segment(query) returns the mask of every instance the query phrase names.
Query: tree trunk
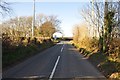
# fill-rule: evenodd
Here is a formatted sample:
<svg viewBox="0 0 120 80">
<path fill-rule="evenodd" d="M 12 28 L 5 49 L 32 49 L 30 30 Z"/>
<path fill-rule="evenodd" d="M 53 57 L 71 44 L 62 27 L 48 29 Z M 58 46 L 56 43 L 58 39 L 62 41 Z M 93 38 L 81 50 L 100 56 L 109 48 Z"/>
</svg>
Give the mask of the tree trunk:
<svg viewBox="0 0 120 80">
<path fill-rule="evenodd" d="M 108 4 L 107 0 L 105 0 L 105 4 L 104 13 L 104 21 L 103 34 L 103 53 L 105 53 L 107 48 L 107 33 L 108 35 L 107 31 L 108 21 L 106 20 L 106 16 L 108 12 Z"/>
</svg>

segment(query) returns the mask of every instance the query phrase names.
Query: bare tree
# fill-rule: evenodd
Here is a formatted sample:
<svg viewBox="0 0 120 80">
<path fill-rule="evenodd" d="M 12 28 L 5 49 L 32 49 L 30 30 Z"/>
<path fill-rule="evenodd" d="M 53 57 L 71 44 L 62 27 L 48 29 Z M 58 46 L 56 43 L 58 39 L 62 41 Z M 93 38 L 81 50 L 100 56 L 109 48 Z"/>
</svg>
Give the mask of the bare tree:
<svg viewBox="0 0 120 80">
<path fill-rule="evenodd" d="M 104 20 L 103 16 L 103 12 L 104 14 L 103 9 L 103 3 L 101 2 L 97 2 L 95 1 L 92 6 L 91 2 L 90 4 L 85 7 L 87 8 L 84 8 L 81 12 L 81 14 L 85 20 L 88 24 L 89 26 L 88 25 L 89 33 L 93 32 L 92 33 L 93 37 L 96 36 L 100 37 L 102 34 L 101 30 L 103 25 L 103 18 Z M 93 10 L 93 14 L 92 12 Z"/>
<path fill-rule="evenodd" d="M 3 32 L 4 34 L 8 34 L 9 36 L 20 37 L 30 37 L 31 35 L 32 18 L 32 16 L 23 16 L 21 17 L 17 17 L 4 22 L 3 25 Z M 60 22 L 57 18 L 58 17 L 41 15 L 38 17 L 37 18 L 36 23 L 34 31 L 35 33 L 35 37 L 42 37 L 40 36 L 48 37 L 52 37 L 52 34 L 57 31 L 58 31 Z"/>
<path fill-rule="evenodd" d="M 108 50 L 106 49 L 105 49 L 108 45 L 112 37 L 112 36 L 116 36 L 119 35 L 120 29 L 118 26 L 119 26 L 119 9 L 120 3 L 118 2 L 107 2 L 107 0 L 104 2 L 106 3 L 100 2 L 96 2 L 95 0 L 93 4 L 90 3 L 87 7 L 83 9 L 81 14 L 82 14 L 83 17 L 88 24 L 89 26 L 88 25 L 89 33 L 91 33 L 92 31 L 93 35 L 98 33 L 100 42 L 98 43 L 103 46 L 101 47 L 103 51 Z M 94 11 L 94 14 L 92 14 L 92 11 Z"/>
<path fill-rule="evenodd" d="M 3 17 L 5 14 L 11 14 L 9 13 L 13 10 L 10 8 L 10 3 L 3 1 L 5 0 L 0 0 L 0 13 Z"/>
<path fill-rule="evenodd" d="M 59 26 L 60 22 L 57 18 L 56 16 L 49 16 L 45 19 L 47 20 L 43 23 L 42 24 L 40 27 L 40 33 L 45 37 L 52 37 L 52 36 L 55 32 L 60 31 L 60 30 Z"/>
</svg>

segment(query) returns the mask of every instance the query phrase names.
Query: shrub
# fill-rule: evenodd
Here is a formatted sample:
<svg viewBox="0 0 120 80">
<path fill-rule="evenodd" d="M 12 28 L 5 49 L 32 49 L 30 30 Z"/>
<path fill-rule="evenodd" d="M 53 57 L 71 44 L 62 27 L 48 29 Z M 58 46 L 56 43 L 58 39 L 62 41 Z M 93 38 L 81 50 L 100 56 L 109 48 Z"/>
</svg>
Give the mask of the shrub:
<svg viewBox="0 0 120 80">
<path fill-rule="evenodd" d="M 116 38 L 114 38 L 109 45 L 109 50 L 108 51 L 109 55 L 109 59 L 115 61 L 120 62 L 120 39 Z"/>
<path fill-rule="evenodd" d="M 99 49 L 98 42 L 99 42 L 97 38 L 92 38 L 86 37 L 81 40 L 79 40 L 79 43 L 73 43 L 77 46 L 75 47 L 82 48 L 86 49 L 86 50 L 91 52 L 96 51 L 100 50 Z"/>
</svg>

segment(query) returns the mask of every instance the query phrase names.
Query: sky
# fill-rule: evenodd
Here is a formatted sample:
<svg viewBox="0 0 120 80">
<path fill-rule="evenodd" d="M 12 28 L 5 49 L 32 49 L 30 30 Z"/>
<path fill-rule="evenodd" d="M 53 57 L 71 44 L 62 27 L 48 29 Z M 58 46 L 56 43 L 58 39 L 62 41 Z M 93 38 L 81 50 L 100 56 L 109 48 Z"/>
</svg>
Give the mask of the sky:
<svg viewBox="0 0 120 80">
<path fill-rule="evenodd" d="M 36 0 L 34 1 L 41 2 L 87 2 L 91 0 Z M 34 0 L 7 0 L 5 1 L 14 2 L 32 2 Z M 98 0 L 96 1 L 100 1 L 102 0 Z"/>
<path fill-rule="evenodd" d="M 80 23 L 81 21 L 82 23 L 82 15 L 81 17 L 80 12 L 84 7 L 84 6 L 88 4 L 89 3 L 85 1 L 85 2 L 82 0 L 81 2 L 77 2 L 77 0 L 74 1 L 76 2 L 55 2 L 53 1 L 55 0 L 51 0 L 54 2 L 46 2 L 48 1 L 48 0 L 45 2 L 36 1 L 35 8 L 36 12 L 36 16 L 38 14 L 44 14 L 48 16 L 50 15 L 54 15 L 57 16 L 57 17 L 61 22 L 60 26 L 64 34 L 64 36 L 69 37 L 73 36 L 72 35 L 72 30 L 74 26 L 75 25 Z M 20 2 L 16 0 L 16 2 L 11 0 L 11 5 L 10 5 L 13 10 L 13 14 L 14 12 L 13 16 L 10 17 L 21 16 L 32 16 L 33 14 L 33 10 L 32 12 L 33 6 L 33 2 L 31 0 L 27 1 L 29 0 L 24 0 L 27 2 Z M 9 1 L 10 3 L 10 0 Z"/>
</svg>

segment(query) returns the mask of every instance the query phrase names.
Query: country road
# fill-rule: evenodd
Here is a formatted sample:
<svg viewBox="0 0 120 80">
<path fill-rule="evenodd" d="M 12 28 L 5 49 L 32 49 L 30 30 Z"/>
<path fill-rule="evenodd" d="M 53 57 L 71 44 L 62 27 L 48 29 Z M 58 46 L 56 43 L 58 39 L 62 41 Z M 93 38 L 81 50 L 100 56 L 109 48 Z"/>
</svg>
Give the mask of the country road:
<svg viewBox="0 0 120 80">
<path fill-rule="evenodd" d="M 99 71 L 82 56 L 72 45 L 66 42 L 61 42 L 56 45 L 42 52 L 41 53 L 34 56 L 25 61 L 14 67 L 4 72 L 3 71 L 3 80 L 4 80 L 4 78 L 48 78 L 49 80 L 54 79 L 61 78 L 75 78 L 73 79 L 82 78 L 88 78 L 88 80 L 89 80 L 89 78 L 95 79 L 97 80 L 98 78 L 102 80 L 105 78 Z"/>
</svg>

